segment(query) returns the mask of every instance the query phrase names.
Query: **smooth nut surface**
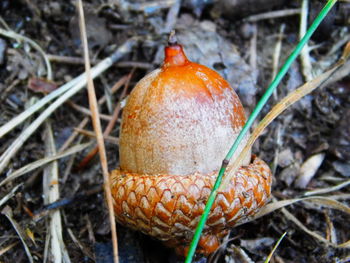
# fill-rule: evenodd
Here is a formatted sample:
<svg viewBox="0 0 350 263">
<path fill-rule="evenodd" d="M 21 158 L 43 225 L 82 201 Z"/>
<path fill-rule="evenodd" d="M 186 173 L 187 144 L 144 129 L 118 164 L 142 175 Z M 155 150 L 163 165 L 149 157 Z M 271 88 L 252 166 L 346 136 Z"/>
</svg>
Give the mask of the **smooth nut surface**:
<svg viewBox="0 0 350 263">
<path fill-rule="evenodd" d="M 128 100 L 123 112 L 120 134 L 120 169 L 132 173 L 155 175 L 160 174 L 185 175 L 197 172 L 208 174 L 219 169 L 221 163 L 245 122 L 244 109 L 238 97 L 227 81 L 216 72 L 202 65 L 188 61 L 181 47 L 168 47 L 164 64 L 161 68 L 152 72 L 139 81 L 129 96 Z M 243 164 L 249 164 L 248 160 Z M 239 147 L 238 152 L 243 148 Z"/>
</svg>

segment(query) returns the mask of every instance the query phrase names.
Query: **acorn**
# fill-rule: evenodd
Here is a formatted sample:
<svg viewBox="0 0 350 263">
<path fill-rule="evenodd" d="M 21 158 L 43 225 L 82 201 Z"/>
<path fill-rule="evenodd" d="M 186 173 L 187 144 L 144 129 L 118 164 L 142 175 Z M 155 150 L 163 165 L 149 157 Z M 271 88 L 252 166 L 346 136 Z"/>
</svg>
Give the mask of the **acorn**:
<svg viewBox="0 0 350 263">
<path fill-rule="evenodd" d="M 119 146 L 120 168 L 111 172 L 112 190 L 116 218 L 119 223 L 161 240 L 167 245 L 175 248 L 178 254 L 185 255 L 210 193 L 223 160 L 229 149 L 245 123 L 246 119 L 243 107 L 237 95 L 228 82 L 212 69 L 188 60 L 181 45 L 177 43 L 175 35 L 171 34 L 168 44 L 165 48 L 165 58 L 162 66 L 147 75 L 137 83 L 130 95 L 123 111 Z M 213 253 L 220 245 L 222 239 L 234 225 L 249 220 L 249 216 L 253 215 L 268 201 L 271 191 L 272 174 L 267 164 L 254 155 L 243 161 L 225 190 L 218 193 L 197 248 L 197 252 L 206 255 Z M 238 154 L 247 140 L 243 140 L 237 152 Z M 230 163 L 226 173 L 230 172 Z"/>
</svg>

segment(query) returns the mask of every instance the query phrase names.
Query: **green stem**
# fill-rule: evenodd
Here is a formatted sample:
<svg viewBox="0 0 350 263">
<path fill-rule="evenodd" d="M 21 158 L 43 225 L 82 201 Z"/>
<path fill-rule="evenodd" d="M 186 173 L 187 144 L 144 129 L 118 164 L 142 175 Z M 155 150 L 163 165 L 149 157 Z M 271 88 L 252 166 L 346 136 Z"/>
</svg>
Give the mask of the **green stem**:
<svg viewBox="0 0 350 263">
<path fill-rule="evenodd" d="M 338 0 L 329 0 L 326 4 L 307 31 L 305 35 L 300 41 L 296 47 L 286 61 L 260 100 L 245 124 L 237 138 L 226 156 L 222 166 L 221 167 L 215 183 L 207 202 L 203 213 L 198 224 L 193 237 L 185 263 L 191 263 L 196 250 L 202 232 L 210 212 L 211 208 L 214 203 L 217 194 L 217 190 L 219 187 L 226 169 L 227 163 L 232 157 L 245 135 L 249 130 L 257 116 L 272 94 L 275 89 L 278 85 L 287 72 L 289 68 L 301 51 L 304 46 L 310 38 L 319 25 L 323 20 L 336 2 Z"/>
</svg>

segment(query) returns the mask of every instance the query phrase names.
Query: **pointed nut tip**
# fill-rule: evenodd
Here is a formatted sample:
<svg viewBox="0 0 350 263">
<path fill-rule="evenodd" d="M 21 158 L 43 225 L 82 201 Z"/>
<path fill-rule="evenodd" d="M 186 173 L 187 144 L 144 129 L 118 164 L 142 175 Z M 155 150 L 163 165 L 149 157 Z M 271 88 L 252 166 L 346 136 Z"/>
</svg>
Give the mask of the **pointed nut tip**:
<svg viewBox="0 0 350 263">
<path fill-rule="evenodd" d="M 177 38 L 175 32 L 175 30 L 172 30 L 170 33 L 168 40 L 168 45 L 171 46 L 176 45 L 177 43 Z"/>
</svg>

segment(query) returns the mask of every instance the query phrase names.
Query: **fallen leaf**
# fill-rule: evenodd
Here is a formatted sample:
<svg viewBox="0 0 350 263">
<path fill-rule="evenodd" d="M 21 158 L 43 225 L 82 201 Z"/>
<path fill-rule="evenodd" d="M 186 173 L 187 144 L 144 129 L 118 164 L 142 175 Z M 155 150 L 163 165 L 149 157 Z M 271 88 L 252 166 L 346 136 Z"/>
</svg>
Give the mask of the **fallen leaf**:
<svg viewBox="0 0 350 263">
<path fill-rule="evenodd" d="M 295 182 L 295 186 L 299 188 L 305 188 L 314 176 L 321 165 L 324 159 L 325 155 L 324 153 L 320 153 L 315 155 L 314 155 L 307 159 L 302 165 L 300 169 L 300 174 Z"/>
<path fill-rule="evenodd" d="M 35 77 L 33 77 L 29 79 L 28 88 L 33 91 L 37 93 L 42 93 L 46 94 L 51 92 L 55 90 L 58 86 L 53 82 L 46 79 L 39 78 Z"/>
</svg>

